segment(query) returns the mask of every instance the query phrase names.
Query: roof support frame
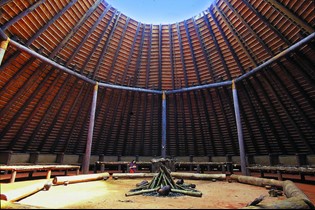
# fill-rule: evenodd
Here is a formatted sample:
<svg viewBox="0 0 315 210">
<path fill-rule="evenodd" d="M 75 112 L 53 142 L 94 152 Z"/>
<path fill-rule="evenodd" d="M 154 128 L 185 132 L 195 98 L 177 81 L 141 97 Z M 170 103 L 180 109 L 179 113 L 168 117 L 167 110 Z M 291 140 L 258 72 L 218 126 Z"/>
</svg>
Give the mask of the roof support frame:
<svg viewBox="0 0 315 210">
<path fill-rule="evenodd" d="M 236 63 L 241 74 L 244 74 L 245 72 L 244 68 L 241 63 L 236 53 L 228 39 L 225 34 L 216 17 L 211 13 L 213 20 L 217 26 L 219 31 L 230 51 Z M 255 90 L 252 85 L 252 81 L 251 80 L 247 82 L 246 83 L 246 79 L 244 82 L 244 86 L 243 86 L 246 91 L 244 91 L 246 99 L 251 105 L 249 106 L 254 116 L 255 120 L 255 122 L 260 123 L 259 117 L 259 113 L 257 113 L 256 109 L 252 108 L 254 107 L 253 101 L 251 100 L 250 91 L 254 90 L 252 94 L 255 97 L 257 97 L 257 92 L 256 94 Z M 240 40 L 240 36 L 236 35 L 230 22 L 228 23 L 225 24 L 229 27 L 235 38 L 239 43 L 243 50 L 248 56 L 249 52 L 245 49 L 250 49 L 249 47 L 245 48 L 244 45 L 246 45 L 246 42 L 241 42 Z M 267 142 L 266 133 L 264 129 L 263 125 L 259 124 L 258 127 L 259 132 L 263 139 L 266 147 L 270 150 L 270 148 Z M 222 19 L 226 21 L 224 16 L 223 18 L 223 14 L 224 15 L 216 6 L 217 11 L 222 17 Z M 254 66 L 256 66 L 256 62 L 249 56 L 249 57 Z M 245 121 L 249 120 L 246 118 L 244 118 L 244 122 Z M 234 151 L 236 151 L 236 149 L 234 145 Z M 254 141 L 254 139 L 251 140 Z M 241 106 L 240 109 L 242 108 Z"/>
<path fill-rule="evenodd" d="M 294 51 L 308 43 L 314 39 L 315 39 L 315 32 L 308 36 L 284 50 L 280 53 L 274 56 L 265 62 L 254 68 L 250 71 L 234 79 L 236 83 L 246 78 L 267 67 L 282 57 Z M 10 44 L 17 48 L 18 50 L 26 52 L 32 56 L 33 56 L 48 64 L 68 73 L 78 77 L 87 82 L 94 84 L 97 82 L 87 77 L 69 69 L 69 68 L 65 67 L 46 57 L 34 51 L 11 39 L 9 44 Z M 166 90 L 164 94 L 171 94 L 189 91 L 194 90 L 210 88 L 214 88 L 233 84 L 231 80 L 226 81 L 220 82 L 202 85 L 191 87 L 187 87 L 179 89 L 171 90 Z M 137 91 L 158 94 L 162 94 L 162 91 L 158 90 L 153 90 L 142 88 L 138 88 L 111 84 L 99 82 L 99 87 L 105 87 L 133 91 Z"/>
<path fill-rule="evenodd" d="M 76 131 L 76 127 L 79 127 L 81 124 L 80 133 L 79 137 L 80 136 L 82 135 L 84 128 L 84 124 L 83 122 L 85 122 L 88 120 L 88 113 L 90 112 L 86 112 L 86 114 L 84 115 L 79 114 L 84 112 L 81 110 L 85 109 L 85 106 L 79 106 L 79 110 L 77 112 L 79 116 L 78 119 L 73 124 L 69 133 L 69 136 L 65 139 L 67 139 L 67 141 L 63 148 L 63 153 L 67 152 L 67 149 L 68 147 L 71 143 L 75 145 L 75 151 L 77 150 L 79 142 L 78 143 L 79 138 L 73 137 L 75 135 Z M 90 86 L 86 84 L 88 83 L 83 83 L 83 92 L 85 92 L 84 96 L 82 97 L 82 101 L 88 101 L 90 90 Z M 73 143 L 71 142 L 72 136 L 75 140 L 75 142 Z M 83 121 L 82 124 L 81 121 Z"/>
<path fill-rule="evenodd" d="M 75 104 L 78 100 L 78 94 L 76 98 L 76 99 L 73 103 L 70 110 L 68 111 L 65 119 L 63 122 L 57 135 L 57 137 L 53 142 L 51 147 L 50 150 L 51 153 L 54 153 L 59 142 L 58 140 L 60 140 L 65 128 L 67 124 L 66 124 L 69 119 L 72 112 L 75 106 Z M 74 81 L 72 86 L 71 86 L 69 91 L 68 92 L 67 96 L 62 103 L 62 104 L 59 111 L 57 115 L 65 108 L 65 104 L 69 99 L 71 94 L 75 93 L 76 86 L 78 85 L 78 78 L 74 77 Z M 59 119 L 56 119 L 54 124 L 56 124 L 56 121 Z M 52 130 L 53 129 L 50 129 L 50 133 Z"/>
<path fill-rule="evenodd" d="M 40 135 L 44 136 L 43 139 L 48 139 L 52 129 L 57 121 L 57 119 L 63 107 L 65 102 L 68 99 L 63 100 L 59 106 L 58 102 L 62 100 L 63 93 L 64 94 L 69 94 L 69 90 L 66 89 L 68 83 L 65 82 L 60 85 L 59 89 L 55 95 L 54 94 L 53 99 L 51 103 L 52 104 L 46 112 L 43 118 L 43 126 L 45 126 L 46 124 L 47 129 L 42 129 L 38 130 L 38 135 Z M 42 141 L 38 148 L 39 152 L 43 149 L 45 145 L 45 141 Z M 65 81 L 69 81 L 71 77 L 72 76 L 68 74 L 64 80 Z M 59 74 L 58 77 L 62 78 L 61 74 Z M 54 115 L 52 114 L 57 113 Z M 58 85 L 59 84 L 55 85 L 58 86 Z"/>
<path fill-rule="evenodd" d="M 78 87 L 80 89 L 77 94 L 77 97 L 75 97 L 75 100 L 72 105 L 71 108 L 67 114 L 66 119 L 63 123 L 61 129 L 58 133 L 58 135 L 52 147 L 53 148 L 57 147 L 58 142 L 57 140 L 62 138 L 62 136 L 64 133 L 64 131 L 75 109 L 75 108 L 80 101 L 79 99 L 84 87 L 83 83 L 80 88 Z M 65 145 L 67 145 L 68 140 L 66 140 L 64 144 Z M 75 86 L 78 86 L 78 84 L 77 82 Z"/>
<path fill-rule="evenodd" d="M 101 111 L 101 109 L 98 110 L 97 117 L 100 113 L 101 114 L 105 116 L 108 116 L 108 114 L 110 111 L 109 107 L 110 107 L 113 102 L 114 92 L 115 92 L 114 90 L 110 91 L 108 91 L 108 88 L 104 88 L 104 93 L 101 93 L 101 97 L 100 101 L 101 107 L 105 107 L 105 113 Z M 101 142 L 103 142 L 101 136 L 104 136 L 105 129 L 102 129 L 102 128 L 106 127 L 107 118 L 104 118 L 102 122 L 101 123 L 101 127 L 100 125 L 101 130 L 100 130 L 98 135 L 96 139 L 98 139 L 98 140 L 95 144 L 95 148 L 100 151 L 104 151 L 103 145 L 107 144 L 106 143 L 105 141 L 102 145 Z M 108 99 L 108 103 L 106 104 L 104 104 L 104 102 L 106 103 L 105 98 L 107 94 Z M 116 74 L 115 83 L 116 84 L 118 76 Z M 98 149 L 101 148 L 103 149 Z"/>
<path fill-rule="evenodd" d="M 26 108 L 26 107 L 30 105 L 31 101 L 32 101 L 31 98 L 38 94 L 40 88 L 38 88 L 29 98 L 29 99 L 24 102 L 23 105 L 19 111 L 17 112 L 4 129 L 5 132 L 16 122 L 18 114 L 23 112 Z M 16 143 L 20 138 L 20 137 L 26 128 L 29 124 L 28 121 L 26 121 L 21 128 L 17 133 L 13 139 L 10 143 L 8 150 L 13 150 L 13 148 Z M 49 71 L 45 77 L 44 76 L 43 81 L 37 86 L 39 87 L 43 86 L 47 81 L 50 76 L 51 76 L 52 72 L 53 71 Z M 43 97 L 39 103 L 40 104 L 44 101 L 46 97 Z M 26 144 L 27 145 L 34 139 L 30 138 Z M 4 134 L 5 133 L 0 133 L 0 138 L 2 139 Z M 39 77 L 38 74 L 34 74 L 34 76 L 38 78 Z M 25 85 L 24 87 L 32 86 L 32 84 L 28 84 L 30 85 Z M 36 111 L 31 113 L 32 116 L 38 109 L 35 109 Z M 6 116 L 6 114 L 2 114 L 1 112 L 1 116 Z M 33 62 L 32 59 L 29 61 Z M 23 88 L 19 89 L 22 90 L 23 90 Z M 24 67 L 21 68 L 24 69 Z M 46 91 L 49 92 L 49 90 Z"/>
</svg>

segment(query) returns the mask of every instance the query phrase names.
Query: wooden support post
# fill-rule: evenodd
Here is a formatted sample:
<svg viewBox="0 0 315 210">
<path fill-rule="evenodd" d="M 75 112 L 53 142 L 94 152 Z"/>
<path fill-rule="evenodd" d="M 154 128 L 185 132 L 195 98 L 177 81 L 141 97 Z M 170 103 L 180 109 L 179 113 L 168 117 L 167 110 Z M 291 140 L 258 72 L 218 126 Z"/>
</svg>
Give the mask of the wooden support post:
<svg viewBox="0 0 315 210">
<path fill-rule="evenodd" d="M 166 158 L 166 127 L 167 129 L 166 124 L 167 120 L 166 117 L 167 119 L 166 110 L 166 95 L 164 91 L 163 90 L 162 97 L 162 137 L 161 154 L 162 158 Z"/>
<path fill-rule="evenodd" d="M 283 180 L 282 177 L 282 172 L 279 170 L 277 170 L 277 174 L 278 180 L 282 181 Z"/>
<path fill-rule="evenodd" d="M 58 153 L 56 158 L 56 162 L 59 164 L 63 164 L 64 160 L 64 153 Z"/>
<path fill-rule="evenodd" d="M 226 165 L 226 170 L 231 174 L 235 173 L 234 172 L 233 169 L 234 171 L 233 167 L 233 163 L 231 162 L 227 162 Z"/>
<path fill-rule="evenodd" d="M 30 155 L 29 162 L 33 164 L 38 164 L 38 158 L 40 153 L 38 152 L 31 152 Z"/>
<path fill-rule="evenodd" d="M 10 40 L 8 37 L 5 41 L 1 41 L 0 44 L 0 65 L 1 65 L 4 55 Z"/>
<path fill-rule="evenodd" d="M 102 155 L 99 155 L 99 161 L 104 162 L 105 161 L 105 157 L 102 153 Z M 103 172 L 105 171 L 105 165 L 104 164 L 100 164 L 100 171 Z"/>
<path fill-rule="evenodd" d="M 11 175 L 10 182 L 10 183 L 14 183 L 15 181 L 16 176 L 17 172 L 16 170 L 13 170 Z"/>
<path fill-rule="evenodd" d="M 237 126 L 238 138 L 240 154 L 241 170 L 242 174 L 245 175 L 249 175 L 247 174 L 246 165 L 246 160 L 245 149 L 244 145 L 242 127 L 240 114 L 238 101 L 237 90 L 235 85 L 235 81 L 233 79 L 232 84 L 232 89 L 234 106 L 236 122 Z"/>
<path fill-rule="evenodd" d="M 0 154 L 0 164 L 9 165 L 10 165 L 11 159 L 13 152 L 14 151 L 1 151 Z M 7 174 L 8 172 L 9 171 L 4 171 L 4 174 Z"/>
<path fill-rule="evenodd" d="M 269 159 L 271 167 L 272 166 L 278 165 L 279 163 L 279 155 L 277 154 L 269 154 Z"/>
<path fill-rule="evenodd" d="M 47 171 L 46 179 L 50 179 L 52 171 L 50 170 Z"/>
<path fill-rule="evenodd" d="M 83 174 L 88 174 L 89 172 L 90 159 L 92 142 L 93 140 L 93 136 L 94 124 L 95 114 L 97 99 L 98 85 L 98 81 L 94 87 L 93 98 L 93 99 L 91 107 L 90 120 L 89 126 L 88 137 L 86 147 L 83 164 L 82 168 Z"/>
<path fill-rule="evenodd" d="M 13 153 L 13 151 L 1 151 L 0 154 L 0 164 L 9 165 L 10 165 L 11 158 Z"/>
<path fill-rule="evenodd" d="M 262 170 L 260 170 L 260 177 L 263 178 L 264 178 L 264 171 Z"/>
<path fill-rule="evenodd" d="M 200 164 L 197 164 L 197 173 L 201 173 L 201 169 Z"/>
<path fill-rule="evenodd" d="M 303 153 L 297 153 L 296 156 L 297 162 L 299 167 L 303 166 L 308 165 L 307 160 L 307 155 Z"/>
<path fill-rule="evenodd" d="M 212 162 L 212 156 L 210 155 L 208 155 L 208 162 Z M 211 166 L 209 165 L 207 165 L 207 170 L 210 171 L 211 170 Z"/>
<path fill-rule="evenodd" d="M 30 171 L 29 174 L 29 178 L 32 178 L 33 176 L 34 171 Z"/>
</svg>

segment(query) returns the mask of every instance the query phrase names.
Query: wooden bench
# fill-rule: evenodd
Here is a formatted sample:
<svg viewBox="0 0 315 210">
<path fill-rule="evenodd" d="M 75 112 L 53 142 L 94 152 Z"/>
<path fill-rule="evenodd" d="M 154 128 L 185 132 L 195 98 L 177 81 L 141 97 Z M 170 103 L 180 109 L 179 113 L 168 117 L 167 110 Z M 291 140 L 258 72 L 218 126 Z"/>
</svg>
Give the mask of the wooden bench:
<svg viewBox="0 0 315 210">
<path fill-rule="evenodd" d="M 232 162 L 232 156 L 194 156 L 190 155 L 192 156 L 183 156 L 175 157 L 175 171 L 182 170 L 187 170 L 191 171 L 196 170 L 198 174 L 199 173 L 203 173 L 206 169 L 208 171 L 221 170 L 223 174 L 224 173 L 228 172 L 232 174 L 234 170 L 234 168 L 237 168 L 239 164 L 235 163 Z"/>
<path fill-rule="evenodd" d="M 10 183 L 11 183 L 15 182 L 16 176 L 18 172 L 30 172 L 28 176 L 32 176 L 33 172 L 40 171 L 45 171 L 47 172 L 46 177 L 46 179 L 50 179 L 52 171 L 56 171 L 65 170 L 66 175 L 69 169 L 70 170 L 76 170 L 76 175 L 78 175 L 79 174 L 80 166 L 74 165 L 5 165 L 7 166 L 2 165 L 1 167 L 0 165 L 0 171 L 4 171 L 11 172 L 11 174 Z"/>
<path fill-rule="evenodd" d="M 309 175 L 314 176 L 315 174 L 315 167 L 303 167 L 285 166 L 251 166 L 246 168 L 250 170 L 251 171 L 255 171 L 260 172 L 260 177 L 263 178 L 265 173 L 276 173 L 277 175 L 278 180 L 283 180 L 282 175 L 283 174 L 295 174 L 300 175 L 302 181 L 303 180 L 304 182 L 305 178 L 305 175 Z"/>
<path fill-rule="evenodd" d="M 313 157 L 312 155 L 308 155 L 299 153 L 301 154 L 289 155 L 282 155 L 272 154 L 261 156 L 252 156 L 248 157 L 248 163 L 247 170 L 250 172 L 259 172 L 261 178 L 265 177 L 265 173 L 277 174 L 278 180 L 283 180 L 283 174 L 289 174 L 300 175 L 301 180 L 304 181 L 305 179 L 305 175 L 309 175 L 314 176 L 315 174 L 315 166 L 312 161 Z"/>
<path fill-rule="evenodd" d="M 128 172 L 128 168 L 129 168 L 130 161 L 96 161 L 95 164 L 95 168 L 98 168 L 98 166 L 104 166 L 99 168 L 101 168 L 101 172 L 104 172 L 106 167 L 111 166 L 116 166 L 118 167 L 118 171 Z M 139 170 L 140 167 L 150 167 L 152 170 L 152 163 L 147 161 L 138 161 L 140 162 L 136 162 L 137 166 L 137 170 Z M 94 170 L 94 173 L 98 172 Z"/>
<path fill-rule="evenodd" d="M 209 171 L 213 169 L 213 168 L 217 169 L 221 169 L 222 173 L 226 173 L 227 171 L 231 173 L 232 173 L 231 167 L 232 169 L 233 167 L 233 166 L 232 162 L 175 162 L 175 169 L 177 170 L 183 166 L 186 167 L 192 168 L 196 167 L 197 173 L 201 173 L 203 172 L 202 168 L 203 166 L 208 168 Z"/>
</svg>

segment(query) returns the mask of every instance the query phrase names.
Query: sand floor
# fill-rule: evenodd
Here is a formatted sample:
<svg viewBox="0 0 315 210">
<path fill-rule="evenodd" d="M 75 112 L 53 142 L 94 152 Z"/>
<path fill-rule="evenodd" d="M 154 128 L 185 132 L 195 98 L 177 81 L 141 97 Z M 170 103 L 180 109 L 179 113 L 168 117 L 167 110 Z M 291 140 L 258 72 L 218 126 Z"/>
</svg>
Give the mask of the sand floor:
<svg viewBox="0 0 315 210">
<path fill-rule="evenodd" d="M 144 180 L 151 181 L 151 178 L 140 178 L 128 179 L 124 178 L 114 179 L 110 178 L 106 180 L 91 181 L 65 185 L 54 185 L 47 191 L 42 190 L 18 201 L 17 204 L 22 204 L 20 208 L 30 208 L 35 207 L 39 208 L 62 209 L 238 209 L 244 207 L 250 202 L 262 195 L 266 196 L 260 204 L 286 199 L 286 196 L 270 197 L 267 188 L 234 182 L 230 183 L 225 180 L 219 180 L 215 181 L 207 180 L 185 180 L 185 183 L 195 184 L 198 191 L 202 192 L 202 197 L 196 197 L 184 195 L 175 197 L 153 196 L 138 195 L 132 196 L 124 196 L 128 191 L 135 188 L 137 184 Z M 19 188 L 24 186 L 36 184 L 36 183 L 46 181 L 45 179 L 35 179 L 37 180 L 19 181 L 12 183 L 1 183 L 1 193 Z M 315 200 L 315 186 L 307 184 L 300 183 L 296 185 L 310 198 L 313 203 Z M 2 208 L 10 208 L 3 205 Z"/>
</svg>

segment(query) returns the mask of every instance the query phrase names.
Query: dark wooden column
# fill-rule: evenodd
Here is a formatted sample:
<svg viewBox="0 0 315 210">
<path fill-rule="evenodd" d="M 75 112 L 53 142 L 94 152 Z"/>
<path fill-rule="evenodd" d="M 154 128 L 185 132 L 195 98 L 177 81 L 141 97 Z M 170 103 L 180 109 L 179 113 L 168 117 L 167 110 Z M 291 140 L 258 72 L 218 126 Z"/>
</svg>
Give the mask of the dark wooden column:
<svg viewBox="0 0 315 210">
<path fill-rule="evenodd" d="M 232 88 L 234 105 L 235 113 L 236 120 L 237 126 L 238 137 L 240 154 L 241 170 L 243 175 L 248 175 L 248 173 L 246 167 L 246 159 L 244 145 L 242 129 L 241 121 L 240 117 L 239 106 L 238 101 L 237 90 L 235 86 L 235 82 L 236 81 L 232 80 Z"/>
<path fill-rule="evenodd" d="M 161 154 L 162 158 L 166 158 L 166 123 L 167 119 L 166 114 L 166 95 L 164 91 L 163 90 L 162 99 L 162 141 Z"/>
<path fill-rule="evenodd" d="M 93 137 L 94 124 L 96 105 L 97 101 L 98 85 L 98 81 L 94 87 L 93 98 L 93 99 L 91 107 L 90 120 L 89 126 L 88 137 L 86 147 L 86 149 L 83 162 L 82 169 L 83 174 L 88 174 L 89 170 L 90 161 L 91 149 Z"/>
</svg>

